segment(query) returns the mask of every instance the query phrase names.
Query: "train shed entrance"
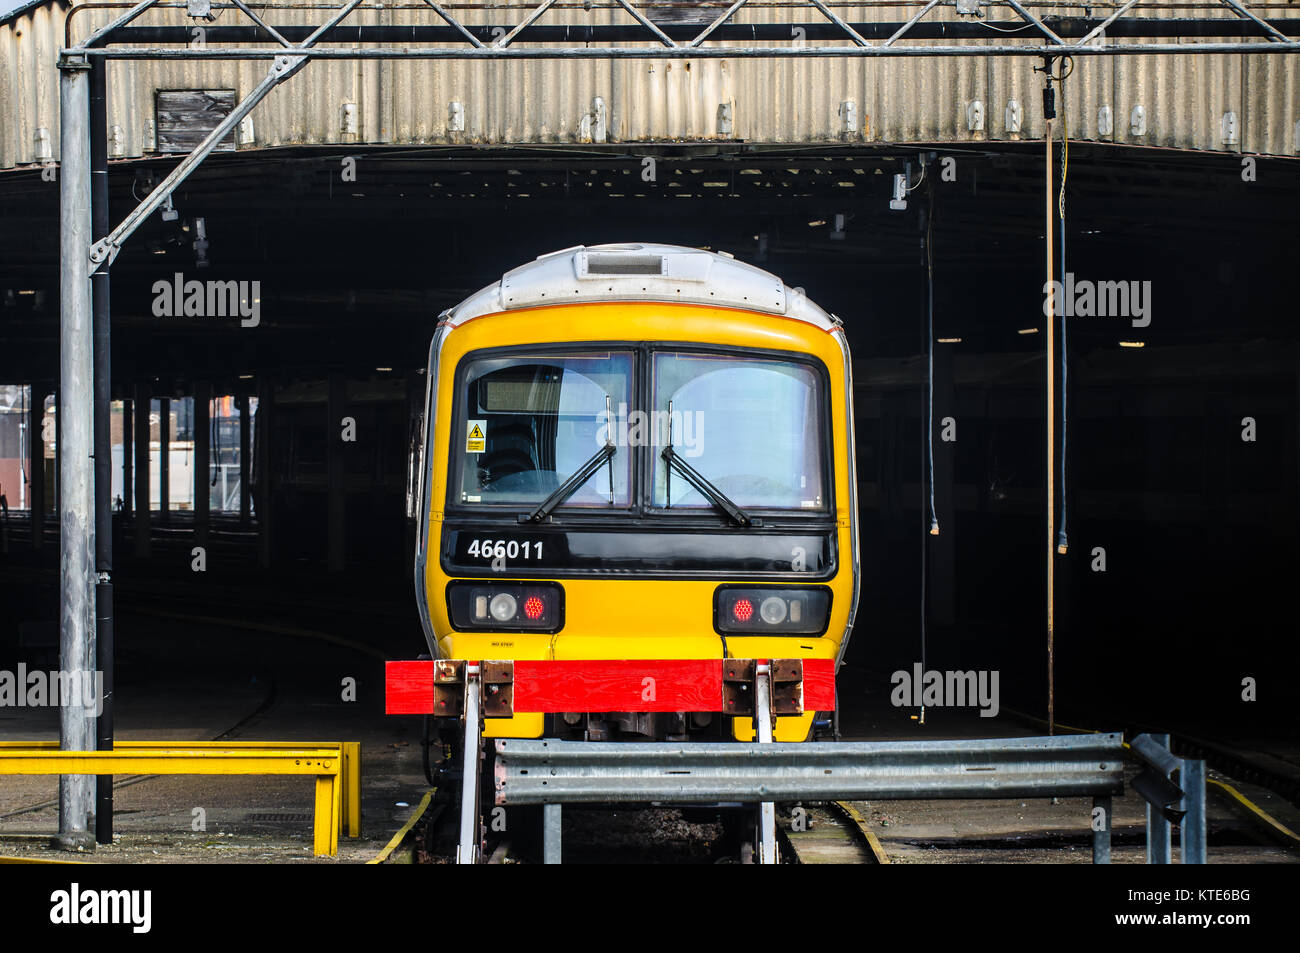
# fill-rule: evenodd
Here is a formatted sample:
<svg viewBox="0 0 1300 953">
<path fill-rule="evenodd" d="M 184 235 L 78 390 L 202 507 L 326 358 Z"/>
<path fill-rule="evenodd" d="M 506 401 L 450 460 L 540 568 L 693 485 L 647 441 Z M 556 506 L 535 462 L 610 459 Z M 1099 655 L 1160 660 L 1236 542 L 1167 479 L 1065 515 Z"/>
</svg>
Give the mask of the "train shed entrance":
<svg viewBox="0 0 1300 953">
<path fill-rule="evenodd" d="M 231 571 L 403 580 L 410 546 L 411 447 L 436 314 L 520 262 L 563 246 L 649 240 L 722 250 L 774 272 L 844 319 L 855 360 L 864 571 L 878 579 L 861 609 L 890 637 L 854 643 L 885 668 L 916 658 L 920 624 L 938 655 L 960 665 L 977 642 L 993 642 L 995 664 L 1040 684 L 1044 560 L 1059 567 L 1053 587 L 1075 691 L 1108 673 L 1103 657 L 1144 627 L 1170 638 L 1231 624 L 1227 592 L 1255 584 L 1279 600 L 1293 571 L 1300 493 L 1297 336 L 1288 312 L 1297 205 L 1296 25 L 1233 4 L 1199 20 L 1129 17 L 1130 3 L 1088 18 L 995 4 L 1016 26 L 955 4 L 906 7 L 895 21 L 844 17 L 833 4 L 697 5 L 691 16 L 617 3 L 579 31 L 576 10 L 545 2 L 502 26 L 486 8 L 462 17 L 435 4 L 385 15 L 355 2 L 330 12 L 287 6 L 254 15 L 234 7 L 145 3 L 67 19 L 23 13 L 28 31 L 64 31 L 62 118 L 52 121 L 50 76 L 32 75 L 34 109 L 22 143 L 6 145 L 0 253 L 5 332 L 0 381 L 16 387 L 21 495 L 9 490 L 13 547 L 63 551 L 61 635 L 66 663 L 94 657 L 97 570 L 192 575 L 195 545 Z M 1225 594 L 1219 617 L 1149 596 L 1187 582 Z M 1116 696 L 1149 682 L 1166 661 L 1156 642 L 1138 648 Z M 1213 68 L 1206 102 L 1184 84 L 1169 104 L 1161 91 L 1193 57 Z M 1272 641 L 1262 632 L 1212 650 L 1235 665 Z M 766 91 L 747 68 L 779 60 L 781 80 Z M 92 325 L 112 344 L 93 368 Z M 1113 633 L 1112 620 L 1135 604 L 1148 607 Z M 1176 663 L 1186 676 L 1205 666 L 1201 656 Z M 1043 401 L 1050 367 L 1058 396 Z"/>
</svg>

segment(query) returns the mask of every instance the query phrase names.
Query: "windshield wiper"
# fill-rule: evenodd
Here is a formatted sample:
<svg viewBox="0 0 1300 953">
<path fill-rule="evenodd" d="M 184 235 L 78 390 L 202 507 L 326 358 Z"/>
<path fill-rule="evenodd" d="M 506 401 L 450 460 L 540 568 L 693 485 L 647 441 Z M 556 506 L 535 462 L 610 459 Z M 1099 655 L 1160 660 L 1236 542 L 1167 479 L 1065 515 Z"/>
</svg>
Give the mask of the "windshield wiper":
<svg viewBox="0 0 1300 953">
<path fill-rule="evenodd" d="M 751 516 L 676 453 L 672 443 L 672 401 L 669 406 L 668 442 L 660 454 L 667 464 L 666 508 L 671 508 L 671 474 L 674 469 L 692 486 L 721 510 L 739 526 L 762 526 L 762 520 Z"/>
<path fill-rule="evenodd" d="M 610 468 L 610 505 L 614 506 L 613 477 L 612 460 L 617 448 L 613 442 L 611 434 L 607 432 L 607 442 L 572 475 L 540 504 L 530 512 L 518 516 L 518 523 L 537 522 L 547 517 L 553 510 L 576 492 L 608 461 Z M 607 411 L 606 420 L 610 421 L 610 398 L 606 396 Z"/>
</svg>

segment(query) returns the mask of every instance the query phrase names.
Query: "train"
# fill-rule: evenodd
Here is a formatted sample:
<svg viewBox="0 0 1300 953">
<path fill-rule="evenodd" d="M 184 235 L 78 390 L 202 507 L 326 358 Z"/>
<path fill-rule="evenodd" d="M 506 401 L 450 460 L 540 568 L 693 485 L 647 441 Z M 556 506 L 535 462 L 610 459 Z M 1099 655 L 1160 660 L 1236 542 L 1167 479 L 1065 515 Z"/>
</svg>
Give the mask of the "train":
<svg viewBox="0 0 1300 953">
<path fill-rule="evenodd" d="M 420 450 L 414 588 L 429 655 L 416 661 L 387 663 L 388 712 L 428 715 L 453 739 L 468 718 L 482 739 L 549 738 L 596 741 L 753 741 L 765 722 L 772 740 L 802 742 L 827 725 L 835 707 L 834 675 L 848 644 L 860 590 L 851 359 L 842 321 L 776 276 L 720 252 L 650 242 L 565 248 L 522 265 L 440 315 L 430 346 Z M 766 676 L 770 720 L 758 713 L 756 680 Z"/>
</svg>

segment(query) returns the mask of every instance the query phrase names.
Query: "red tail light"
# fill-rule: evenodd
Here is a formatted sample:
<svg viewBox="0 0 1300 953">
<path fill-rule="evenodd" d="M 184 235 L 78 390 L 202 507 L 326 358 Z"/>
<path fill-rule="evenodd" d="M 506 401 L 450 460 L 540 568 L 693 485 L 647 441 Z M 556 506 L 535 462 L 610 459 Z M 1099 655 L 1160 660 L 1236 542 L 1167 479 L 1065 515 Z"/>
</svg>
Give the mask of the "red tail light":
<svg viewBox="0 0 1300 953">
<path fill-rule="evenodd" d="M 553 583 L 510 581 L 486 581 L 456 580 L 449 583 L 447 589 L 448 608 L 452 627 L 458 631 L 526 631 L 557 632 L 563 627 L 564 611 L 564 594 L 561 587 Z"/>
<path fill-rule="evenodd" d="M 714 614 L 715 629 L 723 634 L 821 635 L 827 631 L 832 591 L 826 586 L 756 586 L 721 586 L 715 591 Z"/>
</svg>

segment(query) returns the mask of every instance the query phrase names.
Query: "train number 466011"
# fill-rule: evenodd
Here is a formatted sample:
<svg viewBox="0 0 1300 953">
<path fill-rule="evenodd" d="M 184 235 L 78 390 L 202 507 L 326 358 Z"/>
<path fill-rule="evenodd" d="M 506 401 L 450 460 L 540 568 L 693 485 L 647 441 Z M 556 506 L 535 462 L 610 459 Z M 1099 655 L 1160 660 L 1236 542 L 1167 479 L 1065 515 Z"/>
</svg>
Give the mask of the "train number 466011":
<svg viewBox="0 0 1300 953">
<path fill-rule="evenodd" d="M 468 547 L 467 555 L 491 560 L 499 558 L 514 559 L 518 558 L 531 559 L 540 559 L 542 555 L 543 540 L 533 541 L 478 539 L 472 539 Z"/>
</svg>

